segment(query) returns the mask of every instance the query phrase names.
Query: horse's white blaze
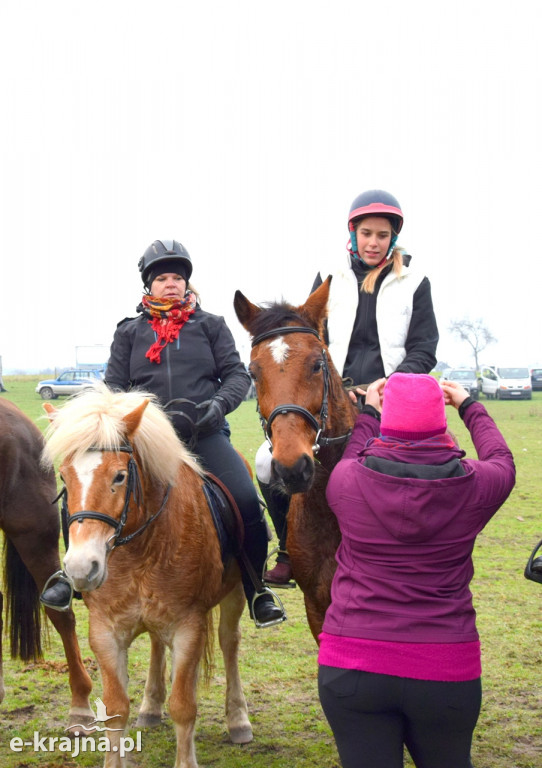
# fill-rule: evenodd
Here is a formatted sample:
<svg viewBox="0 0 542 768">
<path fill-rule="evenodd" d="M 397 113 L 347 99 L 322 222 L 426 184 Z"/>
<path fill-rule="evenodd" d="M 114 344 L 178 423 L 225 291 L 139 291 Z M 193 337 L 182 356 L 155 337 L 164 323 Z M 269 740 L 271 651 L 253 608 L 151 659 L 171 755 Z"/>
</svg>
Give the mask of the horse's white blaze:
<svg viewBox="0 0 542 768">
<path fill-rule="evenodd" d="M 278 338 L 270 342 L 269 346 L 274 360 L 278 365 L 284 362 L 288 356 L 289 350 L 289 346 L 282 336 L 279 336 Z"/>
<path fill-rule="evenodd" d="M 92 482 L 94 471 L 101 463 L 103 456 L 102 451 L 89 451 L 73 461 L 73 467 L 76 473 L 81 486 L 81 509 L 85 509 L 87 494 Z"/>
</svg>

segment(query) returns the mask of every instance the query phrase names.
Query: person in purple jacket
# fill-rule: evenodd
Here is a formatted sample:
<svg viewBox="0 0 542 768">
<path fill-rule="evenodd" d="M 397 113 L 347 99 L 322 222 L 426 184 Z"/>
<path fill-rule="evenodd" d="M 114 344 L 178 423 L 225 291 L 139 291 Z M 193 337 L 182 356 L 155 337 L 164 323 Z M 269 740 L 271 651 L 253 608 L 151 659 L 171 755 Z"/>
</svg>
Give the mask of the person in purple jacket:
<svg viewBox="0 0 542 768">
<path fill-rule="evenodd" d="M 325 494 L 341 528 L 342 541 L 336 553 L 337 567 L 332 586 L 332 598 L 320 637 L 318 682 L 321 703 L 334 735 L 343 768 L 402 768 L 405 744 L 417 768 L 472 768 L 470 753 L 473 733 L 481 706 L 481 660 L 479 639 L 469 585 L 473 575 L 472 553 L 476 537 L 508 497 L 515 483 L 514 458 L 486 409 L 455 382 L 440 384 L 430 375 L 397 373 L 371 384 L 344 456 L 332 472 Z M 467 459 L 446 428 L 445 404 L 455 406 L 471 435 L 479 460 Z"/>
</svg>

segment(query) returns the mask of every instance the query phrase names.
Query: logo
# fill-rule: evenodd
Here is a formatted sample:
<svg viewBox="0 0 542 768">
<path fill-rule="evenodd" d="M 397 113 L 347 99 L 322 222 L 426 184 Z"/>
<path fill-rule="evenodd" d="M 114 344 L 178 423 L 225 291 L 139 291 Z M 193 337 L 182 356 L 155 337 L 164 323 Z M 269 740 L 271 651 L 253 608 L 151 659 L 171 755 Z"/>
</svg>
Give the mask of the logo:
<svg viewBox="0 0 542 768">
<path fill-rule="evenodd" d="M 81 724 L 76 724 L 65 729 L 71 731 L 76 736 L 80 735 L 73 729 L 80 728 L 86 732 L 99 731 L 122 731 L 122 728 L 111 728 L 105 725 L 105 723 L 115 718 L 121 717 L 118 715 L 108 715 L 107 712 L 106 706 L 100 698 L 95 699 L 96 711 L 95 719 L 87 725 Z M 103 727 L 95 724 L 97 723 L 104 723 Z"/>
<path fill-rule="evenodd" d="M 112 746 L 109 738 L 105 735 L 97 737 L 95 732 L 121 732 L 125 729 L 119 727 L 115 729 L 113 721 L 121 715 L 108 715 L 105 703 L 100 699 L 95 699 L 96 709 L 95 719 L 88 724 L 75 724 L 64 730 L 70 731 L 70 736 L 58 737 L 41 736 L 40 731 L 34 731 L 33 739 L 25 741 L 20 737 L 15 737 L 10 740 L 10 749 L 14 752 L 22 752 L 24 748 L 31 748 L 35 752 L 69 752 L 72 758 L 87 752 L 118 752 L 121 758 L 132 751 L 141 752 L 142 747 L 141 732 L 137 732 L 136 739 L 126 736 L 120 736 L 119 743 Z"/>
</svg>

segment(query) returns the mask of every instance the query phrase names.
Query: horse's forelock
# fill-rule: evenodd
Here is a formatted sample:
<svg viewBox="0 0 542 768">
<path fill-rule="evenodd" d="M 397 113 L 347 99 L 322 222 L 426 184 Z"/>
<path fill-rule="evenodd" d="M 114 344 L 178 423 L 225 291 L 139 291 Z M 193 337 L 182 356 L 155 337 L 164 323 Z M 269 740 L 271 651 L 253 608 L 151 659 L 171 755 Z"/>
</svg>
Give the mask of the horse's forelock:
<svg viewBox="0 0 542 768">
<path fill-rule="evenodd" d="M 67 402 L 65 406 L 57 411 L 46 433 L 47 442 L 44 452 L 44 462 L 51 463 L 68 458 L 73 459 L 91 449 L 117 451 L 126 441 L 126 426 L 123 419 L 146 399 L 150 401 L 145 410 L 138 428 L 133 437 L 133 445 L 140 458 L 143 470 L 162 482 L 174 485 L 181 462 L 190 465 L 195 472 L 202 473 L 194 458 L 178 438 L 168 417 L 156 403 L 153 394 L 138 391 L 114 393 L 104 385 L 87 391 Z"/>
<path fill-rule="evenodd" d="M 303 325 L 309 324 L 307 319 L 300 314 L 296 308 L 289 304 L 282 302 L 262 306 L 262 310 L 255 318 L 251 326 L 250 331 L 251 335 L 255 337 L 261 334 L 290 324 Z"/>
</svg>

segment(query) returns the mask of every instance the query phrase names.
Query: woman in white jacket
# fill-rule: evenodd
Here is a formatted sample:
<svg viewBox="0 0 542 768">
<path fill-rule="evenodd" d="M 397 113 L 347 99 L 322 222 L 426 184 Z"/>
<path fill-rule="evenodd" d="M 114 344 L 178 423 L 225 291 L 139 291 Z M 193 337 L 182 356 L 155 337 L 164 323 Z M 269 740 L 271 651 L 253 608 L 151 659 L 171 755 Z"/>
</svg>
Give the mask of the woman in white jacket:
<svg viewBox="0 0 542 768">
<path fill-rule="evenodd" d="M 433 307 L 429 280 L 410 267 L 411 258 L 396 243 L 403 224 L 403 214 L 396 197 L 382 190 L 370 190 L 357 195 L 350 208 L 348 222 L 350 237 L 345 256 L 335 267 L 318 274 L 312 290 L 316 289 L 329 272 L 333 275 L 328 305 L 327 340 L 334 364 L 349 385 L 364 385 L 395 372 L 410 373 L 427 373 L 435 367 L 438 331 Z M 279 488 L 274 488 L 271 474 L 269 449 L 266 442 L 256 454 L 256 467 L 258 479 L 279 539 L 280 552 L 275 567 L 266 574 L 267 581 L 277 584 L 287 583 L 292 575 L 285 549 L 286 521 L 289 499 Z"/>
</svg>

